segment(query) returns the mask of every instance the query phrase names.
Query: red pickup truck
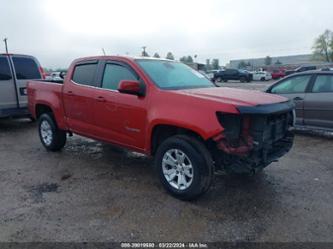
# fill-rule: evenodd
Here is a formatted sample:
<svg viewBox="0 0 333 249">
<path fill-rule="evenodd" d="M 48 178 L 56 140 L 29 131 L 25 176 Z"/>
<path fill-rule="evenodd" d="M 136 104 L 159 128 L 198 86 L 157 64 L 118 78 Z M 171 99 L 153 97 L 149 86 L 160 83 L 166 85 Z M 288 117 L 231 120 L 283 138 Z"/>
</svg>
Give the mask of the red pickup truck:
<svg viewBox="0 0 333 249">
<path fill-rule="evenodd" d="M 74 60 L 63 82 L 40 81 L 29 81 L 28 87 L 29 110 L 35 118 L 39 120 L 39 134 L 42 143 L 47 150 L 54 151 L 62 149 L 66 142 L 66 136 L 74 133 L 120 146 L 155 157 L 154 164 L 163 185 L 174 196 L 181 199 L 193 199 L 208 190 L 217 171 L 228 173 L 253 173 L 265 167 L 289 151 L 293 143 L 292 129 L 294 117 L 294 104 L 283 97 L 255 91 L 218 87 L 200 73 L 179 62 L 162 59 L 138 58 L 115 56 L 99 56 Z"/>
</svg>

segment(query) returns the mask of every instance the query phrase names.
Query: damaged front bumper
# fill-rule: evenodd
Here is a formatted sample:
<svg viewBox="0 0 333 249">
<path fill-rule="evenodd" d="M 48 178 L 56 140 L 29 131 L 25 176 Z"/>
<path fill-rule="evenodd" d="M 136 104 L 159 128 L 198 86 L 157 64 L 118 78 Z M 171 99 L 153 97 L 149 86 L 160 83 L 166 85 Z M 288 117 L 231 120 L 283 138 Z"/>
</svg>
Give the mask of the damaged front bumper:
<svg viewBox="0 0 333 249">
<path fill-rule="evenodd" d="M 294 106 L 292 102 L 286 102 L 277 104 L 252 107 L 238 107 L 240 115 L 218 113 L 217 116 L 221 124 L 224 128 L 224 131 L 213 138 L 215 145 L 215 151 L 214 156 L 217 168 L 220 168 L 227 173 L 243 173 L 252 174 L 267 166 L 287 153 L 291 148 L 293 144 L 294 136 L 292 132 L 293 128 L 294 112 Z"/>
</svg>

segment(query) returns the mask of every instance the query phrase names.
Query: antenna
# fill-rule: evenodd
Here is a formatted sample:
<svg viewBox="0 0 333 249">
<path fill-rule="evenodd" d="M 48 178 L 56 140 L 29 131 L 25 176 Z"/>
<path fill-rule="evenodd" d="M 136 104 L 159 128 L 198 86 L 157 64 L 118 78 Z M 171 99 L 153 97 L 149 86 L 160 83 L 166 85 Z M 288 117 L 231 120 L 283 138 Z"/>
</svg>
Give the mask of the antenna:
<svg viewBox="0 0 333 249">
<path fill-rule="evenodd" d="M 106 53 L 103 47 L 102 49 L 103 55 L 106 55 Z"/>
<path fill-rule="evenodd" d="M 8 38 L 4 38 L 3 40 L 5 44 L 6 53 L 8 54 L 8 47 L 7 42 Z"/>
</svg>

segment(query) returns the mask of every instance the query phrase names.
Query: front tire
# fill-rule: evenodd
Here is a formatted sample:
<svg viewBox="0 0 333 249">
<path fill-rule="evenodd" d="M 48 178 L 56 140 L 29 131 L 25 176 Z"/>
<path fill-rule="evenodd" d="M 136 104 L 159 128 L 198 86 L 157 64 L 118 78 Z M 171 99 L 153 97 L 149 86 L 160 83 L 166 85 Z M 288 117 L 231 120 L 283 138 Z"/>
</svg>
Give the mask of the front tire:
<svg viewBox="0 0 333 249">
<path fill-rule="evenodd" d="M 64 146 L 66 142 L 66 132 L 58 128 L 56 123 L 52 114 L 48 113 L 45 113 L 40 116 L 38 124 L 39 132 L 40 139 L 44 147 L 49 151 L 57 151 L 61 150 Z"/>
<path fill-rule="evenodd" d="M 203 143 L 196 139 L 185 135 L 176 135 L 165 140 L 158 148 L 155 158 L 155 167 L 159 176 L 161 183 L 170 194 L 179 199 L 184 200 L 191 200 L 197 198 L 208 190 L 213 182 L 214 174 L 214 166 L 213 161 L 209 152 Z"/>
</svg>

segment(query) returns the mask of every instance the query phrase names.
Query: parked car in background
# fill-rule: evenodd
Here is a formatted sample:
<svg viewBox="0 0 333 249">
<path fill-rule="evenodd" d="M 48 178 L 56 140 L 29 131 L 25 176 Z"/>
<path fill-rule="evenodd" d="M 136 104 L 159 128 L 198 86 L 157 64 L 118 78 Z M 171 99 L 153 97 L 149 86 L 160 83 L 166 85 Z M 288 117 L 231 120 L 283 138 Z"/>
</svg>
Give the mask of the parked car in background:
<svg viewBox="0 0 333 249">
<path fill-rule="evenodd" d="M 29 115 L 27 104 L 27 81 L 33 79 L 44 79 L 44 72 L 37 59 L 32 56 L 27 55 L 11 54 L 0 54 L 0 118 L 6 117 L 27 116 Z"/>
<path fill-rule="evenodd" d="M 247 71 L 238 69 L 227 69 L 223 70 L 220 70 L 214 74 L 213 81 L 220 82 L 226 82 L 229 80 L 238 80 L 241 82 L 251 82 L 252 80 L 252 74 Z"/>
<path fill-rule="evenodd" d="M 333 71 L 333 68 L 331 67 L 325 67 L 320 69 L 322 70 L 320 71 Z"/>
<path fill-rule="evenodd" d="M 273 79 L 279 79 L 285 77 L 286 75 L 284 70 L 274 70 L 271 72 L 272 78 Z"/>
<path fill-rule="evenodd" d="M 285 71 L 285 75 L 290 75 L 290 74 L 303 72 L 306 71 L 315 70 L 318 68 L 315 66 L 302 66 L 300 67 L 299 67 L 293 70 L 287 70 Z"/>
<path fill-rule="evenodd" d="M 52 81 L 60 81 L 64 79 L 61 77 L 61 72 L 52 72 L 50 75 Z"/>
<path fill-rule="evenodd" d="M 251 72 L 253 79 L 253 80 L 257 81 L 261 80 L 259 81 L 264 81 L 271 80 L 272 78 L 272 77 L 271 73 L 270 73 L 266 71 L 253 71 L 255 72 Z"/>
<path fill-rule="evenodd" d="M 29 108 L 35 118 L 39 119 L 38 129 L 41 142 L 47 150 L 54 151 L 62 149 L 66 142 L 67 134 L 75 133 L 95 139 L 104 141 L 155 157 L 154 164 L 161 182 L 168 192 L 180 199 L 194 199 L 208 190 L 214 177 L 214 170 L 222 171 L 227 174 L 238 173 L 254 174 L 289 151 L 293 143 L 293 134 L 289 131 L 292 126 L 294 104 L 286 98 L 262 92 L 222 87 L 218 87 L 201 74 L 182 63 L 163 59 L 136 58 L 116 56 L 98 56 L 75 60 L 70 67 L 63 83 L 34 81 L 28 82 Z"/>
<path fill-rule="evenodd" d="M 284 96 L 295 102 L 296 106 L 296 125 L 311 128 L 318 128 L 333 131 L 333 71 L 309 71 L 292 75 L 277 82 L 268 88 L 267 92 Z"/>
</svg>

